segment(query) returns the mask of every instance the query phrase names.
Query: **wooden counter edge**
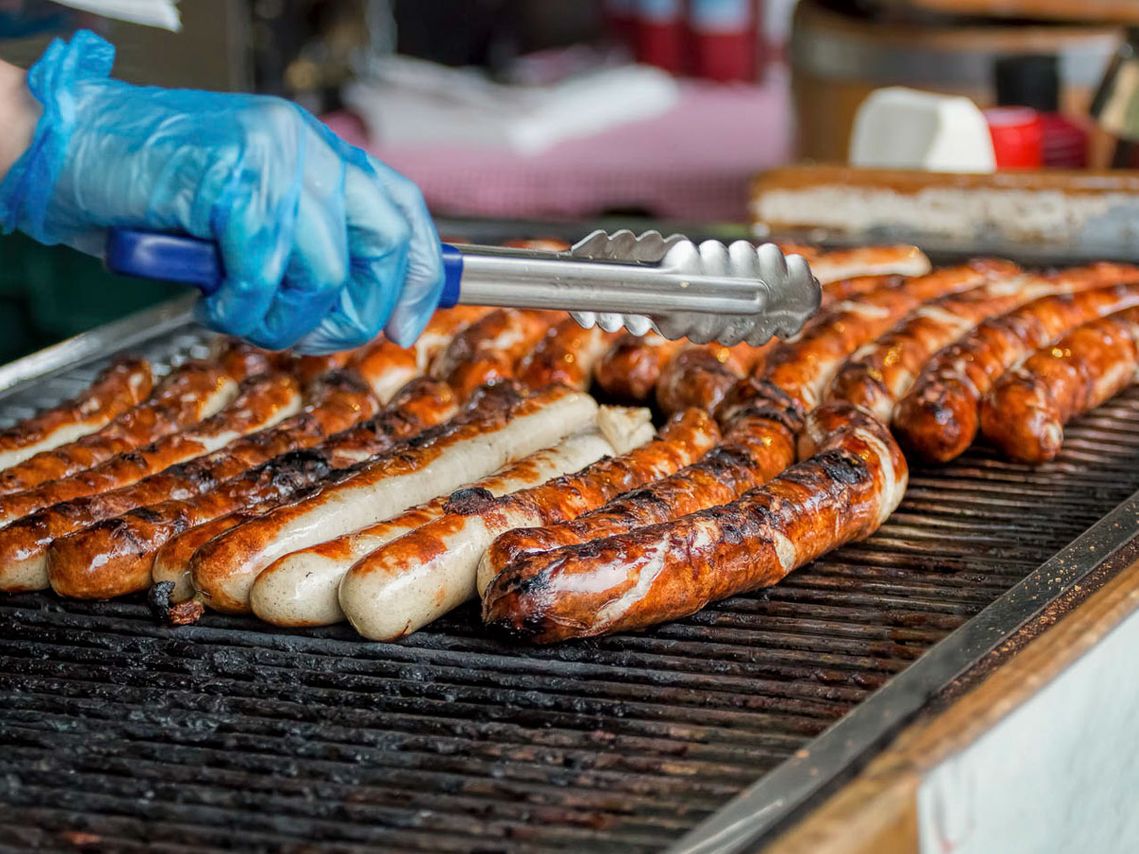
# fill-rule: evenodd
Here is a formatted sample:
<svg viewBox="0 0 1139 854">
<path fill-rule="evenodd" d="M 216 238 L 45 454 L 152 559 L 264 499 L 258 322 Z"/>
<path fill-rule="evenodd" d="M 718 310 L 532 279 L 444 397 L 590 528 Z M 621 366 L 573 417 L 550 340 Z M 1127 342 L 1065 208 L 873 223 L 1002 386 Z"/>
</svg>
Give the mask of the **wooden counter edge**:
<svg viewBox="0 0 1139 854">
<path fill-rule="evenodd" d="M 858 776 L 763 851 L 767 854 L 896 854 L 918 851 L 917 789 L 925 773 L 950 756 L 968 746 L 1080 658 L 1127 617 L 1139 609 L 1139 559 L 1123 570 L 939 715 L 912 723 L 884 752 L 874 759 Z"/>
<path fill-rule="evenodd" d="M 1060 192 L 1071 195 L 1095 195 L 1111 193 L 1139 194 L 1139 170 L 1013 170 L 990 173 L 946 173 L 911 170 L 860 168 L 845 165 L 820 163 L 785 166 L 758 174 L 752 181 L 751 196 L 753 205 L 762 194 L 770 192 L 792 192 L 824 187 L 890 191 L 903 195 L 910 195 L 932 189 L 973 191 L 984 190 L 1015 192 Z"/>
</svg>

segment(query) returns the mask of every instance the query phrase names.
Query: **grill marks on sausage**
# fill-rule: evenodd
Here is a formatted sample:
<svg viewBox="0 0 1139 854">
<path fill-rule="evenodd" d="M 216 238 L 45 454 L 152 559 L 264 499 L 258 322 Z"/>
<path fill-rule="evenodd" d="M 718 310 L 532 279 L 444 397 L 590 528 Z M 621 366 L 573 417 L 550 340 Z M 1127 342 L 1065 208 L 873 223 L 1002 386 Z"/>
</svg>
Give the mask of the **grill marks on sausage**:
<svg viewBox="0 0 1139 854">
<path fill-rule="evenodd" d="M 0 496 L 32 489 L 41 484 L 70 476 L 99 464 L 115 456 L 177 432 L 218 411 L 237 394 L 237 385 L 221 366 L 201 361 L 187 362 L 164 379 L 149 399 L 125 412 L 100 430 L 76 441 L 32 457 L 17 465 L 0 472 Z"/>
<path fill-rule="evenodd" d="M 454 403 L 444 384 L 422 380 L 407 396 L 400 392 L 397 399 L 429 398 L 432 407 L 409 407 L 386 411 L 364 423 L 337 434 L 319 446 L 278 456 L 221 484 L 217 489 L 183 500 L 169 500 L 134 510 L 120 517 L 135 529 L 136 539 L 147 547 L 128 554 L 116 549 L 102 522 L 54 541 L 47 555 L 47 573 L 53 587 L 74 596 L 105 598 L 143 589 L 148 584 L 156 550 L 172 538 L 190 528 L 237 511 L 262 508 L 296 498 L 300 492 L 331 477 L 360 461 L 391 450 L 400 440 L 441 423 L 454 412 Z M 411 417 L 411 411 L 423 412 L 423 421 Z"/>
<path fill-rule="evenodd" d="M 128 486 L 52 505 L 22 518 L 0 533 L 0 561 L 14 539 L 22 540 L 21 554 L 32 556 L 35 547 L 45 550 L 52 541 L 103 520 L 124 514 L 136 508 L 165 501 L 183 501 L 210 491 L 259 464 L 293 450 L 316 444 L 329 434 L 349 427 L 361 418 L 374 413 L 374 401 L 358 380 L 343 374 L 335 374 L 321 381 L 307 410 L 263 431 L 238 439 L 216 452 L 168 468 Z M 96 557 L 77 554 L 76 558 L 84 566 Z M 62 577 L 68 572 L 57 560 L 56 577 Z M 143 466 L 146 460 L 138 460 L 134 465 Z"/>
<path fill-rule="evenodd" d="M 436 377 L 447 382 L 464 401 L 481 387 L 513 379 L 516 363 L 526 354 L 531 351 L 550 327 L 564 316 L 554 312 L 500 309 L 488 314 L 456 335 L 433 369 Z"/>
<path fill-rule="evenodd" d="M 779 343 L 766 353 L 763 378 L 736 382 L 720 404 L 716 416 L 724 428 L 724 440 L 700 461 L 674 474 L 566 524 L 516 530 L 501 536 L 488 550 L 482 575 L 489 578 L 523 554 L 619 534 L 645 525 L 658 524 L 729 501 L 780 473 L 795 460 L 795 436 L 803 429 L 805 413 L 814 409 L 834 374 L 855 350 L 887 331 L 925 300 L 970 290 L 1020 270 L 1009 263 L 980 260 L 909 280 L 895 287 L 876 290 L 860 302 L 833 306 L 795 341 Z"/>
<path fill-rule="evenodd" d="M 1094 265 L 1044 277 L 1021 275 L 1002 278 L 965 293 L 944 297 L 913 312 L 912 316 L 889 333 L 857 353 L 845 364 L 832 383 L 830 399 L 847 401 L 868 410 L 887 423 L 892 419 L 898 402 L 910 389 L 930 358 L 987 319 L 1001 315 L 1042 296 L 1083 291 L 1108 284 L 1113 265 Z"/>
<path fill-rule="evenodd" d="M 1071 419 L 1100 405 L 1139 378 L 1139 308 L 1132 308 L 1080 326 L 1053 344 L 1037 351 L 1019 368 L 1007 374 L 997 382 L 981 407 L 981 425 L 985 438 L 1013 459 L 1036 464 L 1053 459 L 1059 454 L 1063 441 L 1064 427 Z"/>
<path fill-rule="evenodd" d="M 615 339 L 615 334 L 606 332 L 598 327 L 586 329 L 571 318 L 565 318 L 551 327 L 530 353 L 524 356 L 517 368 L 517 379 L 524 385 L 531 388 L 540 388 L 552 385 L 562 385 L 580 391 L 586 391 L 591 381 L 594 367 Z"/>
<path fill-rule="evenodd" d="M 494 578 L 483 597 L 483 619 L 490 627 L 526 640 L 543 643 L 637 628 L 691 614 L 715 600 L 777 582 L 794 569 L 847 542 L 869 536 L 900 502 L 906 479 L 905 461 L 886 429 L 870 417 L 844 404 L 828 404 L 824 417 L 840 414 L 844 427 L 832 433 L 813 458 L 793 466 L 770 483 L 749 492 L 730 504 L 702 510 L 665 524 L 653 525 L 616 536 L 520 557 Z"/>
<path fill-rule="evenodd" d="M 1134 283 L 1139 271 L 1122 267 L 1115 275 L 1132 282 L 1088 291 L 1040 298 L 1006 315 L 986 321 L 958 342 L 942 350 L 925 366 L 910 392 L 900 403 L 894 421 L 895 430 L 906 447 L 931 460 L 947 462 L 962 454 L 977 437 L 980 420 L 980 403 L 1003 374 L 1033 353 L 1082 323 L 1139 304 L 1139 284 Z"/>
<path fill-rule="evenodd" d="M 587 395 L 556 387 L 537 393 L 507 407 L 495 406 L 497 385 L 482 393 L 482 411 L 437 441 L 365 465 L 347 481 L 325 489 L 311 499 L 275 509 L 255 523 L 244 525 L 204 546 L 192 559 L 195 587 L 212 608 L 229 611 L 247 611 L 249 591 L 258 573 L 278 558 L 326 539 L 364 528 L 469 481 L 485 477 L 498 468 L 551 445 L 593 423 L 597 416 L 597 404 Z"/>
<path fill-rule="evenodd" d="M 93 433 L 147 398 L 153 388 L 154 380 L 149 364 L 141 358 L 128 357 L 117 360 L 104 370 L 89 387 L 72 400 L 41 412 L 0 433 L 0 469 L 6 469 L 32 457 Z"/>
<path fill-rule="evenodd" d="M 258 375 L 243 382 L 238 394 L 225 409 L 211 416 L 191 430 L 173 433 L 144 447 L 122 453 L 84 471 L 0 498 L 0 520 L 9 521 L 18 519 L 43 508 L 133 484 L 172 465 L 199 457 L 249 433 L 271 426 L 299 408 L 300 396 L 296 381 L 287 374 Z"/>
</svg>

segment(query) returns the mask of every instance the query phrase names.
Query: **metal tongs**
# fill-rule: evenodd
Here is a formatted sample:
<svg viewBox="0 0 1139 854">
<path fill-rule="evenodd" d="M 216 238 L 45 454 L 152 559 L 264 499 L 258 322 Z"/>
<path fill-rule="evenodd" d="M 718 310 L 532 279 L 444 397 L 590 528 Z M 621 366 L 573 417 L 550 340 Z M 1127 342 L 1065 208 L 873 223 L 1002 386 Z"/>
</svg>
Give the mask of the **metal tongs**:
<svg viewBox="0 0 1139 854">
<path fill-rule="evenodd" d="M 565 252 L 443 244 L 446 279 L 440 308 L 458 304 L 570 311 L 583 326 L 615 331 L 623 327 L 640 336 L 653 329 L 670 340 L 686 337 L 697 343 L 716 341 L 728 345 L 744 342 L 757 346 L 774 336 L 794 336 L 820 305 L 821 289 L 801 255 L 785 256 L 774 243 L 757 247 L 743 240 L 728 245 L 710 240 L 698 245 L 680 235 L 665 237 L 653 230 L 638 236 L 625 229 L 612 234 L 598 230 Z M 219 287 L 225 276 L 216 244 L 194 238 L 114 228 L 108 236 L 106 263 L 113 272 L 190 284 L 209 294 Z"/>
</svg>

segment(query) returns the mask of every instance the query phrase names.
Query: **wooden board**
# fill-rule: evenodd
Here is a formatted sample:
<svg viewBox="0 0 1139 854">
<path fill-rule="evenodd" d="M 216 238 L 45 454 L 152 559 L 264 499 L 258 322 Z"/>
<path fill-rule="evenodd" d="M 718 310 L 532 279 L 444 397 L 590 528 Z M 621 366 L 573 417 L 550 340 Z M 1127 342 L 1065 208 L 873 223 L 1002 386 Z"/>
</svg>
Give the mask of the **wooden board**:
<svg viewBox="0 0 1139 854">
<path fill-rule="evenodd" d="M 1031 19 L 1139 23 L 1139 4 L 1131 0 L 874 0 L 879 7 L 914 8 L 943 14 L 961 16 L 980 16 L 998 18 L 1027 18 Z"/>
</svg>

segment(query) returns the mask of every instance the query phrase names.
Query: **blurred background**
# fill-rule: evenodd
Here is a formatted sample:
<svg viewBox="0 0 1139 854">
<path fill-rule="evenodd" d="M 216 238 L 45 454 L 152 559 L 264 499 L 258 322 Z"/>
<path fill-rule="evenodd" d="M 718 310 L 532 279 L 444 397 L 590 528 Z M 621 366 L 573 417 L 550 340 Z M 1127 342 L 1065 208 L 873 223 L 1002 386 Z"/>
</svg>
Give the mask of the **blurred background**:
<svg viewBox="0 0 1139 854">
<path fill-rule="evenodd" d="M 371 151 L 419 183 L 437 217 L 585 223 L 612 216 L 704 224 L 748 222 L 755 176 L 796 162 L 961 172 L 1111 169 L 1130 165 L 1131 102 L 1116 104 L 1113 121 L 1093 120 L 1093 99 L 1112 63 L 1124 62 L 1139 10 L 1135 0 L 552 0 L 199 0 L 180 4 L 180 32 L 96 17 L 52 4 L 0 1 L 0 14 L 24 13 L 24 26 L 9 25 L 0 49 L 6 59 L 30 64 L 54 34 L 83 25 L 101 30 L 119 48 L 118 77 L 151 84 L 272 93 L 295 99 L 325 119 L 338 133 Z M 111 279 L 94 259 L 10 237 L 0 240 L 0 358 L 10 358 L 170 295 L 172 287 Z M 982 141 L 970 133 L 978 121 L 988 128 Z M 41 18 L 26 25 L 33 7 Z"/>
</svg>

